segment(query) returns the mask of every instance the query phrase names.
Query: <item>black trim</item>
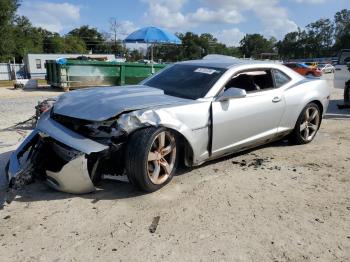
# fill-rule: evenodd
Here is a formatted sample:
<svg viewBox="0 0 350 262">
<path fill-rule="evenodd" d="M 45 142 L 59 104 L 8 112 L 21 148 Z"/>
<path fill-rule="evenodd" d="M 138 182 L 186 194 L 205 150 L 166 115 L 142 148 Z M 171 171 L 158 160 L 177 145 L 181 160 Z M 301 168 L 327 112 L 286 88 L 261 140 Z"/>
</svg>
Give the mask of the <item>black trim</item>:
<svg viewBox="0 0 350 262">
<path fill-rule="evenodd" d="M 262 90 L 252 91 L 247 92 L 247 94 L 262 92 L 270 90 L 277 89 L 274 81 L 274 77 L 271 70 L 275 68 L 259 67 L 258 68 L 250 69 L 245 69 L 237 72 L 226 82 L 225 83 L 217 93 L 214 97 L 215 98 L 217 98 L 225 87 L 228 82 L 232 80 L 233 76 L 234 76 L 243 72 L 260 71 L 258 70 L 264 71 L 269 70 L 271 73 L 272 78 L 274 86 L 273 88 L 261 89 Z"/>
<path fill-rule="evenodd" d="M 212 150 L 213 132 L 213 110 L 212 105 L 214 101 L 212 102 L 211 102 L 209 110 L 208 128 L 208 146 L 207 148 L 208 152 L 210 158 L 212 154 Z"/>
</svg>

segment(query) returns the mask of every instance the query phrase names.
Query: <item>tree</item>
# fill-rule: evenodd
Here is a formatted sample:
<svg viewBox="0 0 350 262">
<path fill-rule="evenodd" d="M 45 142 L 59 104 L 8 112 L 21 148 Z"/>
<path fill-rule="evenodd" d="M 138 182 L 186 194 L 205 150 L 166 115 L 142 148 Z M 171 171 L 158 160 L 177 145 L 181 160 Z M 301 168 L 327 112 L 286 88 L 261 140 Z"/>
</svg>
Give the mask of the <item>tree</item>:
<svg viewBox="0 0 350 262">
<path fill-rule="evenodd" d="M 19 0 L 0 0 L 0 34 L 1 38 L 0 45 L 0 61 L 7 61 L 12 58 L 12 54 L 15 49 L 14 48 L 13 29 L 12 25 L 14 20 L 15 20 L 17 8 L 19 7 Z"/>
<path fill-rule="evenodd" d="M 274 45 L 275 43 L 275 39 L 273 38 L 269 40 L 267 39 L 263 36 L 259 34 L 247 34 L 240 42 L 240 51 L 247 57 L 253 57 L 258 58 L 259 54 L 264 53 L 273 52 Z"/>
<path fill-rule="evenodd" d="M 13 56 L 15 56 L 18 61 L 22 60 L 24 56 L 28 53 L 39 53 L 43 52 L 43 37 L 40 30 L 32 25 L 27 17 L 21 16 L 17 16 L 14 22 L 13 32 L 14 46 Z"/>
<path fill-rule="evenodd" d="M 330 54 L 331 50 L 334 40 L 333 35 L 334 37 L 334 25 L 330 19 L 320 19 L 306 26 L 307 30 L 307 42 L 309 49 L 309 54 L 314 57 L 318 57 L 328 55 Z"/>
<path fill-rule="evenodd" d="M 335 46 L 337 50 L 344 48 L 350 48 L 350 10 L 346 9 L 343 9 L 335 14 L 334 18 L 335 24 Z"/>
<path fill-rule="evenodd" d="M 81 39 L 77 37 L 69 35 L 68 35 L 64 37 L 64 53 L 78 53 L 82 54 L 87 52 L 85 42 Z"/>
<path fill-rule="evenodd" d="M 74 29 L 70 31 L 67 35 L 79 38 L 85 43 L 87 49 L 92 51 L 94 53 L 101 53 L 104 48 L 105 39 L 104 39 L 102 34 L 95 28 L 91 28 L 87 25 L 84 25 L 79 28 Z"/>
<path fill-rule="evenodd" d="M 50 36 L 45 36 L 43 41 L 43 48 L 45 53 L 63 53 L 65 48 L 65 46 L 64 39 L 58 34 L 54 34 Z"/>
<path fill-rule="evenodd" d="M 125 34 L 125 31 L 122 29 L 121 24 L 122 23 L 119 23 L 115 17 L 109 19 L 110 28 L 111 34 L 113 38 L 113 44 L 112 49 L 115 55 L 122 54 L 123 52 L 123 46 L 118 43 L 118 36 L 121 34 Z"/>
<path fill-rule="evenodd" d="M 280 56 L 287 59 L 296 58 L 298 57 L 299 45 L 299 34 L 296 30 L 295 32 L 291 32 L 285 35 L 284 39 L 282 41 L 278 41 L 276 45 Z"/>
</svg>

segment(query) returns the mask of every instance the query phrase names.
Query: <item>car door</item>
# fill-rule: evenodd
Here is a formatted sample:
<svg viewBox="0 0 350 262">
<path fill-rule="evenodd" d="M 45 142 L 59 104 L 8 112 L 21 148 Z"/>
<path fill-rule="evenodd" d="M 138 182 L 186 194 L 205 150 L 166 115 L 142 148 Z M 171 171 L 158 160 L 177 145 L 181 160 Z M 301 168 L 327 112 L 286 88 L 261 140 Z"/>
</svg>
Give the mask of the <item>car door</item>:
<svg viewBox="0 0 350 262">
<path fill-rule="evenodd" d="M 230 99 L 226 101 L 212 101 L 212 121 L 213 125 L 212 134 L 212 154 L 214 157 L 231 152 L 242 150 L 256 144 L 263 143 L 275 136 L 285 108 L 285 103 L 283 94 L 279 88 L 275 88 L 275 82 L 273 87 L 254 91 L 248 89 L 246 97 Z M 269 71 L 271 75 L 271 70 L 267 70 Z"/>
</svg>

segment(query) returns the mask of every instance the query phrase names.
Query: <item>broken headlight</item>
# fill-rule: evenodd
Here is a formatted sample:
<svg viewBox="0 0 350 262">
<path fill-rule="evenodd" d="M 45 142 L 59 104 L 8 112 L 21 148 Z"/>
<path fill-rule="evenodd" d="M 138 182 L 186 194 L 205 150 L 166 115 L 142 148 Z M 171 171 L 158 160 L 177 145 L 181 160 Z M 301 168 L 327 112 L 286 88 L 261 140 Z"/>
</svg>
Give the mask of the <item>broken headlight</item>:
<svg viewBox="0 0 350 262">
<path fill-rule="evenodd" d="M 89 137 L 98 138 L 105 138 L 118 137 L 124 134 L 123 133 L 117 126 L 117 121 L 113 120 L 114 121 L 95 122 L 95 123 L 88 124 L 84 126 L 88 131 L 89 135 Z"/>
</svg>

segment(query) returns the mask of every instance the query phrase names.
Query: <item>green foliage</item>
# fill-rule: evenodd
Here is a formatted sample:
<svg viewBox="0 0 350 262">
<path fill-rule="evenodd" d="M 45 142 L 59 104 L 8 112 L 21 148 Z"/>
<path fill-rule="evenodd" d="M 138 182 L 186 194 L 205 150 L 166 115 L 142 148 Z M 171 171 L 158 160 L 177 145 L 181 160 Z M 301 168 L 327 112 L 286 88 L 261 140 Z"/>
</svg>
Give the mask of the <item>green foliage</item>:
<svg viewBox="0 0 350 262">
<path fill-rule="evenodd" d="M 346 9 L 343 9 L 335 14 L 334 18 L 335 24 L 335 46 L 337 49 L 350 48 L 350 10 Z"/>
<path fill-rule="evenodd" d="M 304 30 L 298 29 L 297 31 L 286 34 L 282 40 L 278 41 L 272 36 L 269 40 L 260 34 L 247 34 L 240 42 L 240 47 L 230 47 L 219 42 L 213 35 L 208 33 L 198 34 L 190 32 L 176 34 L 182 41 L 182 45 L 155 45 L 154 50 L 154 59 L 161 59 L 166 62 L 197 59 L 209 54 L 220 54 L 238 57 L 242 56 L 260 58 L 261 53 L 278 53 L 281 58 L 286 59 L 328 56 L 336 55 L 339 50 L 345 48 L 350 48 L 350 10 L 344 9 L 335 14 L 334 19 L 320 19 L 307 25 Z M 117 34 L 120 24 L 115 21 L 113 29 L 114 35 L 113 40 L 107 35 L 88 25 L 73 29 L 66 36 L 33 26 L 28 18 L 15 14 L 22 0 L 0 0 L 0 62 L 6 62 L 14 57 L 20 62 L 27 53 L 85 53 L 89 51 L 96 53 L 114 53 L 120 56 L 126 56 L 128 60 L 135 61 L 143 58 L 143 54 L 137 50 L 128 50 L 117 41 Z"/>
<path fill-rule="evenodd" d="M 13 31 L 12 24 L 15 17 L 15 14 L 17 9 L 19 5 L 19 1 L 17 0 L 0 0 L 0 34 L 1 38 L 0 45 L 0 61 L 7 61 L 13 57 L 12 53 L 15 50 L 14 45 L 15 42 L 13 36 Z"/>
<path fill-rule="evenodd" d="M 74 29 L 67 34 L 69 36 L 79 38 L 83 41 L 84 41 L 86 47 L 90 52 L 90 50 L 94 53 L 103 53 L 106 47 L 105 46 L 105 40 L 103 37 L 102 33 L 101 33 L 95 28 L 89 27 L 88 25 L 84 25 L 79 28 Z"/>
<path fill-rule="evenodd" d="M 187 60 L 194 59 L 199 59 L 206 55 L 211 54 L 219 54 L 235 56 L 240 56 L 239 49 L 234 47 L 229 47 L 219 42 L 213 35 L 206 33 L 200 35 L 190 32 L 184 34 L 180 33 L 176 35 L 181 39 L 182 43 L 181 45 L 162 45 L 154 47 L 154 57 L 157 59 L 161 59 L 166 62 Z"/>
<path fill-rule="evenodd" d="M 86 53 L 87 51 L 86 45 L 84 41 L 78 37 L 68 35 L 64 37 L 64 45 L 65 47 L 63 53 Z"/>
<path fill-rule="evenodd" d="M 259 34 L 247 34 L 240 42 L 240 50 L 245 56 L 246 57 L 251 57 L 258 58 L 261 53 L 271 53 L 274 51 L 274 47 L 276 40 L 275 38 L 267 39 L 263 36 Z"/>
<path fill-rule="evenodd" d="M 305 30 L 300 30 L 286 34 L 283 40 L 279 41 L 276 45 L 281 56 L 286 59 L 301 58 L 310 58 L 326 56 L 336 56 L 340 49 L 350 48 L 350 10 L 344 9 L 335 14 L 334 21 L 327 19 L 320 19 L 306 26 Z"/>
</svg>

